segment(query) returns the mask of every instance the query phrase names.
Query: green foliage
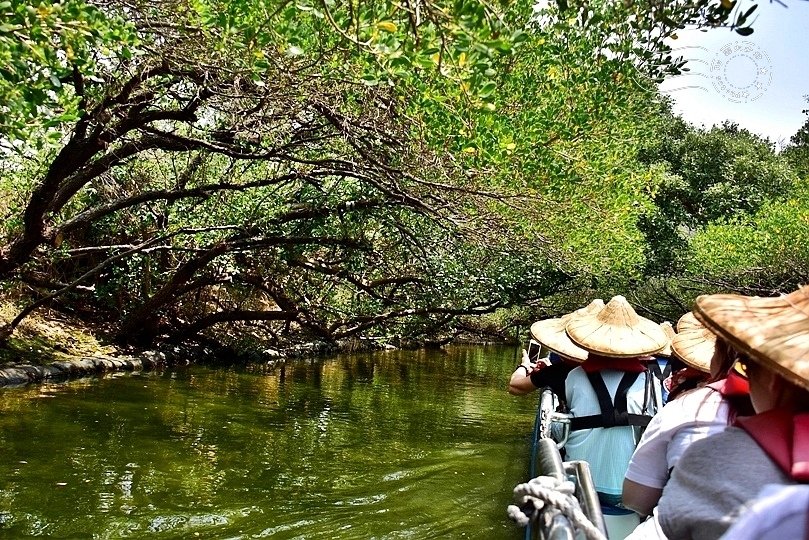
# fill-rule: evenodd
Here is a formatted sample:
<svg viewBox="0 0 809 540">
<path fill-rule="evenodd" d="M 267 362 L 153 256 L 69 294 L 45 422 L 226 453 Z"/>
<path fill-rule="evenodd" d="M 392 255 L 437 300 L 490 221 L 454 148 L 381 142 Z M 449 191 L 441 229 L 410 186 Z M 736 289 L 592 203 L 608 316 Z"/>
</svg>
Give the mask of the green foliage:
<svg viewBox="0 0 809 540">
<path fill-rule="evenodd" d="M 637 163 L 635 155 L 646 134 L 644 124 L 658 109 L 654 96 L 635 85 L 630 76 L 638 75 L 631 64 L 598 56 L 599 43 L 575 27 L 551 26 L 531 34 L 520 48 L 494 65 L 498 89 L 487 106 L 462 107 L 462 90 L 445 85 L 438 88 L 445 101 L 438 106 L 430 106 L 428 93 L 414 90 L 407 115 L 420 119 L 418 135 L 437 152 L 444 148 L 453 154 L 461 171 L 459 181 L 468 186 L 512 194 L 514 203 L 497 209 L 515 235 L 521 237 L 528 256 L 538 261 L 549 260 L 571 274 L 584 273 L 598 278 L 623 280 L 638 274 L 644 263 L 644 239 L 635 225 L 639 215 L 651 205 L 649 186 L 655 184 L 659 171 L 648 171 Z"/>
<path fill-rule="evenodd" d="M 664 165 L 668 172 L 663 176 L 654 193 L 655 206 L 642 219 L 641 226 L 649 242 L 650 263 L 646 271 L 652 274 L 676 273 L 683 270 L 686 254 L 684 250 L 691 236 L 702 227 L 714 222 L 742 219 L 755 214 L 767 201 L 785 195 L 797 179 L 786 161 L 775 153 L 771 143 L 733 124 L 728 123 L 706 130 L 689 127 L 680 119 L 674 118 L 660 128 L 661 135 L 654 144 L 641 152 L 641 159 L 647 163 Z"/>
<path fill-rule="evenodd" d="M 131 27 L 118 18 L 112 17 L 82 0 L 36 1 L 4 0 L 0 4 L 0 102 L 0 137 L 6 145 L 29 139 L 32 130 L 42 127 L 51 128 L 76 120 L 79 114 L 79 101 L 84 88 L 76 89 L 73 85 L 76 77 L 83 76 L 87 84 L 101 83 L 100 74 L 119 58 L 129 58 L 132 53 L 130 46 L 137 42 Z M 49 138 L 51 143 L 58 141 L 58 132 L 50 131 Z M 31 141 L 36 146 L 42 146 L 46 141 L 39 139 Z"/>
<path fill-rule="evenodd" d="M 789 162 L 800 178 L 805 179 L 809 176 L 809 118 L 801 127 L 790 139 L 790 142 L 784 150 L 782 154 Z M 809 110 L 804 110 L 803 114 L 809 114 Z"/>
<path fill-rule="evenodd" d="M 744 133 L 702 134 L 678 125 L 657 147 L 649 143 L 663 110 L 653 82 L 679 69 L 677 61 L 659 57 L 668 50 L 663 40 L 682 24 L 720 24 L 731 15 L 709 4 L 664 5 L 598 3 L 589 7 L 560 5 L 533 15 L 533 3 L 434 2 L 412 4 L 391 2 L 170 0 L 133 2 L 108 1 L 102 13 L 80 2 L 42 11 L 41 33 L 28 24 L 29 43 L 52 46 L 53 57 L 19 49 L 14 81 L 32 81 L 44 91 L 32 96 L 7 84 L 5 93 L 22 92 L 7 116 L 9 134 L 38 122 L 65 146 L 49 157 L 47 171 L 18 176 L 31 204 L 7 207 L 12 231 L 0 254 L 2 276 L 30 280 L 49 292 L 91 271 L 95 289 L 73 290 L 68 302 L 103 302 L 109 311 L 125 318 L 118 329 L 122 338 L 186 337 L 232 321 L 234 335 L 254 324 L 274 339 L 298 333 L 331 341 L 373 334 L 387 336 L 437 333 L 455 317 L 486 312 L 546 297 L 564 285 L 579 289 L 615 290 L 635 284 L 653 259 L 684 249 L 676 242 L 647 249 L 648 229 L 688 230 L 742 211 L 751 214 L 791 183 Z M 63 37 L 46 29 L 85 29 Z M 47 18 L 71 5 L 64 18 Z M 650 159 L 636 159 L 645 147 Z"/>
<path fill-rule="evenodd" d="M 809 235 L 809 182 L 801 180 L 787 197 L 766 202 L 754 215 L 730 221 L 724 221 L 711 224 L 694 236 L 691 245 L 693 250 L 689 262 L 689 270 L 696 275 L 703 275 L 742 285 L 761 284 L 766 287 L 790 289 L 804 283 L 809 275 L 809 246 L 802 240 Z"/>
<path fill-rule="evenodd" d="M 434 73 L 464 86 L 470 94 L 484 100 L 490 96 L 493 86 L 490 66 L 497 57 L 508 53 L 525 39 L 525 33 L 520 29 L 530 13 L 530 5 L 525 3 L 471 1 L 458 3 L 440 0 L 410 4 L 389 1 L 341 2 L 333 0 L 300 0 L 289 2 L 195 0 L 185 14 L 189 23 L 211 33 L 219 53 L 241 52 L 254 71 L 253 77 L 257 81 L 270 74 L 275 66 L 272 57 L 279 51 L 303 65 L 317 63 L 321 75 L 330 78 L 346 78 L 367 86 L 392 86 L 402 79 L 420 78 Z"/>
</svg>

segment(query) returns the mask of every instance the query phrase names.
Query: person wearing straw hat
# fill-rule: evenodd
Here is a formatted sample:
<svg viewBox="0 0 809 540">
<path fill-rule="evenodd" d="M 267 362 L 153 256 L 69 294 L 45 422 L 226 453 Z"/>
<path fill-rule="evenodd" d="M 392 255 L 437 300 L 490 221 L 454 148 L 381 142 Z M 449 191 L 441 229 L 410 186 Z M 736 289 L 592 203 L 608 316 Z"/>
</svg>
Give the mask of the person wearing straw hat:
<svg viewBox="0 0 809 540">
<path fill-rule="evenodd" d="M 751 401 L 756 415 L 736 420 L 735 424 L 724 431 L 693 443 L 682 455 L 663 491 L 658 507 L 658 516 L 661 530 L 668 538 L 705 540 L 719 538 L 736 521 L 766 484 L 792 484 L 809 482 L 809 287 L 805 286 L 787 295 L 776 298 L 750 297 L 732 294 L 703 295 L 697 298 L 694 313 L 704 325 L 730 344 L 746 367 Z"/>
<path fill-rule="evenodd" d="M 666 383 L 669 390 L 668 399 L 673 400 L 683 393 L 705 385 L 711 377 L 711 358 L 715 349 L 716 336 L 699 323 L 693 314 L 690 312 L 683 315 L 678 321 L 677 326 L 678 332 L 689 337 L 688 341 L 679 340 L 679 351 L 686 354 L 684 359 L 682 355 L 676 356 L 684 363 L 683 368 L 674 373 Z"/>
<path fill-rule="evenodd" d="M 551 351 L 550 363 L 537 362 L 536 366 L 531 366 L 527 351 L 523 350 L 522 362 L 517 367 L 510 378 L 508 392 L 514 395 L 523 395 L 531 392 L 539 388 L 550 387 L 563 405 L 565 398 L 565 380 L 569 372 L 587 358 L 587 351 L 576 346 L 567 336 L 565 332 L 565 327 L 568 321 L 574 317 L 596 312 L 604 308 L 604 302 L 600 299 L 595 299 L 586 306 L 559 318 L 546 319 L 533 323 L 530 330 L 533 338 Z M 553 362 L 555 356 L 559 359 Z"/>
<path fill-rule="evenodd" d="M 649 355 L 659 352 L 669 343 L 669 339 L 657 323 L 639 316 L 623 296 L 614 296 L 599 313 L 574 318 L 567 323 L 566 332 L 574 344 L 588 351 L 588 359 L 569 373 L 566 382 L 566 396 L 572 418 L 569 437 L 565 446 L 568 460 L 586 460 L 590 465 L 594 484 L 600 500 L 610 536 L 620 538 L 633 529 L 639 521 L 636 514 L 622 506 L 621 493 L 624 475 L 641 430 L 662 405 L 661 397 L 646 366 Z"/>
<path fill-rule="evenodd" d="M 670 382 L 672 374 L 676 373 L 684 367 L 680 361 L 673 357 L 672 351 L 670 343 L 674 338 L 676 334 L 670 322 L 666 321 L 660 323 L 661 329 L 665 332 L 670 342 L 650 360 L 648 364 L 650 371 L 656 376 L 662 399 L 663 405 L 668 401 L 669 389 L 667 381 Z"/>
<path fill-rule="evenodd" d="M 691 369 L 696 369 L 710 377 L 708 385 L 685 393 L 670 401 L 650 422 L 631 458 L 624 480 L 622 497 L 625 506 L 634 510 L 642 516 L 649 515 L 657 504 L 670 473 L 686 449 L 693 442 L 722 431 L 740 414 L 752 414 L 752 406 L 749 401 L 747 381 L 732 369 L 736 360 L 736 355 L 723 340 L 697 322 L 675 335 L 671 345 L 673 355 L 679 358 Z M 647 527 L 659 527 L 650 520 L 639 526 L 635 533 L 637 538 L 652 536 L 646 531 Z"/>
</svg>

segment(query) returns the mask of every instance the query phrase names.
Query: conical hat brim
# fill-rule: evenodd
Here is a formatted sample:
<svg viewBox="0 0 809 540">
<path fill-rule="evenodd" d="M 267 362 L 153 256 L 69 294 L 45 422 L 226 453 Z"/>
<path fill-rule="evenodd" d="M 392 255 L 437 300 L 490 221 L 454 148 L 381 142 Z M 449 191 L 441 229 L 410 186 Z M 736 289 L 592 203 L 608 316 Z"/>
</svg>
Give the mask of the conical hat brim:
<svg viewBox="0 0 809 540">
<path fill-rule="evenodd" d="M 711 363 L 714 354 L 716 341 L 716 335 L 712 332 L 700 324 L 698 327 L 690 328 L 677 334 L 672 341 L 671 347 L 674 355 L 690 367 L 706 373 L 710 373 Z"/>
<path fill-rule="evenodd" d="M 566 325 L 566 330 L 573 343 L 589 352 L 609 357 L 626 358 L 647 355 L 659 352 L 667 345 L 669 339 L 657 323 L 638 315 L 627 301 L 621 296 L 615 296 L 602 310 L 597 313 L 574 318 Z"/>
<path fill-rule="evenodd" d="M 704 295 L 697 298 L 694 310 L 695 315 L 709 329 L 726 340 L 735 348 L 763 366 L 776 372 L 792 383 L 809 389 L 809 286 L 805 286 L 785 296 L 774 298 L 751 297 L 729 294 Z"/>
<path fill-rule="evenodd" d="M 565 333 L 565 327 L 568 317 L 548 319 L 535 322 L 531 327 L 531 331 L 532 337 L 554 352 L 563 356 L 579 362 L 586 360 L 588 355 L 587 351 L 578 347 L 569 339 Z"/>
<path fill-rule="evenodd" d="M 677 323 L 677 332 L 679 333 L 695 329 L 700 330 L 705 327 L 698 321 L 696 317 L 691 311 L 681 316 Z"/>
<path fill-rule="evenodd" d="M 660 323 L 660 327 L 665 333 L 668 340 L 666 346 L 657 353 L 658 356 L 671 357 L 672 353 L 671 342 L 676 335 L 673 328 L 671 324 L 667 322 L 663 323 Z"/>
<path fill-rule="evenodd" d="M 600 299 L 595 299 L 586 306 L 559 318 L 547 319 L 535 322 L 530 328 L 532 337 L 554 352 L 575 361 L 581 362 L 587 359 L 588 353 L 574 344 L 566 334 L 565 329 L 566 323 L 574 317 L 597 312 L 603 308 L 605 303 Z"/>
</svg>

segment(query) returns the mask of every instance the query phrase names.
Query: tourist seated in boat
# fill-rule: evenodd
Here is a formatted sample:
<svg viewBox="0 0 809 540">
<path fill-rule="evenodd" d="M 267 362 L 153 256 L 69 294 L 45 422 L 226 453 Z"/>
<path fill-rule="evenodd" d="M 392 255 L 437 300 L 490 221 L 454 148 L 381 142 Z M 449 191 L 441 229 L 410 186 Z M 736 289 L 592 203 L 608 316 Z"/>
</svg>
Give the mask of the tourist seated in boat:
<svg viewBox="0 0 809 540">
<path fill-rule="evenodd" d="M 570 319 L 576 316 L 597 312 L 604 307 L 604 302 L 600 299 L 596 299 L 586 306 L 559 318 L 547 319 L 535 322 L 531 327 L 531 337 L 540 343 L 551 351 L 549 361 L 539 360 L 535 366 L 531 364 L 527 351 L 522 350 L 522 360 L 510 378 L 508 391 L 514 395 L 523 395 L 534 391 L 540 388 L 550 387 L 559 399 L 562 408 L 564 408 L 565 394 L 565 380 L 569 372 L 587 358 L 587 351 L 573 344 L 565 333 L 565 326 Z"/>
<path fill-rule="evenodd" d="M 656 378 L 664 406 L 668 399 L 670 384 L 673 375 L 686 366 L 683 363 L 672 355 L 670 344 L 652 357 L 648 364 L 649 369 Z M 660 324 L 661 329 L 665 332 L 670 342 L 676 334 L 670 322 L 665 321 Z"/>
<path fill-rule="evenodd" d="M 720 538 L 755 499 L 763 486 L 769 484 L 809 483 L 809 286 L 788 294 L 777 298 L 762 298 L 728 294 L 706 295 L 697 298 L 694 313 L 705 326 L 729 343 L 745 366 L 755 415 L 737 418 L 735 424 L 724 431 L 695 442 L 683 453 L 664 489 L 655 514 L 660 526 L 659 530 L 669 538 L 705 540 Z"/>
<path fill-rule="evenodd" d="M 696 388 L 705 386 L 711 377 L 710 370 L 710 356 L 707 362 L 697 363 L 685 363 L 683 368 L 673 373 L 665 385 L 669 388 L 668 400 L 676 399 L 680 395 Z M 686 334 L 699 345 L 702 334 L 709 337 L 709 343 L 702 342 L 701 346 L 707 349 L 712 356 L 715 340 L 715 335 L 704 327 L 690 311 L 681 317 L 677 323 L 677 332 Z M 698 357 L 692 352 L 692 358 Z"/>
<path fill-rule="evenodd" d="M 668 337 L 657 323 L 639 316 L 623 296 L 615 296 L 603 309 L 596 313 L 575 317 L 567 323 L 566 332 L 574 344 L 589 352 L 587 360 L 570 372 L 565 385 L 567 402 L 572 416 L 569 436 L 565 446 L 567 460 L 587 460 L 611 538 L 621 538 L 635 527 L 639 521 L 636 513 L 622 506 L 621 496 L 623 480 L 631 456 L 643 430 L 657 410 L 662 407 L 661 397 L 646 366 L 647 357 L 663 349 L 668 343 Z"/>
<path fill-rule="evenodd" d="M 724 341 L 697 322 L 674 336 L 671 345 L 672 354 L 681 360 L 689 369 L 696 370 L 709 376 L 707 385 L 675 395 L 650 422 L 630 461 L 623 484 L 623 502 L 626 507 L 636 511 L 642 516 L 649 515 L 657 504 L 670 473 L 687 447 L 693 442 L 724 430 L 740 414 L 752 414 L 746 378 L 733 369 L 737 355 Z M 644 527 L 655 527 L 651 520 L 649 524 L 641 524 L 636 532 L 641 539 Z"/>
</svg>

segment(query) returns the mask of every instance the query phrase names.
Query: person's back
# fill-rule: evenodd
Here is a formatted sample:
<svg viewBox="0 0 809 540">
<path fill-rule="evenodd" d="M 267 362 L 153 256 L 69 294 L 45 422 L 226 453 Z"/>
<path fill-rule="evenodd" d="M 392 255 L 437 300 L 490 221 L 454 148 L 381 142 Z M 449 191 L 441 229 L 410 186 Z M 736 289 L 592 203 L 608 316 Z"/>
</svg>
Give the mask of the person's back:
<svg viewBox="0 0 809 540">
<path fill-rule="evenodd" d="M 754 501 L 763 485 L 773 483 L 782 485 L 809 482 L 809 364 L 802 359 L 809 358 L 809 286 L 782 298 L 747 297 L 738 295 L 711 295 L 698 297 L 694 312 L 706 326 L 733 346 L 746 368 L 751 401 L 756 415 L 738 418 L 734 426 L 720 433 L 696 442 L 683 454 L 664 489 L 656 514 L 662 531 L 668 538 L 708 540 L 719 538 L 746 510 L 746 506 Z"/>
<path fill-rule="evenodd" d="M 565 446 L 567 460 L 584 460 L 589 463 L 595 487 L 603 501 L 614 506 L 619 505 L 624 475 L 640 434 L 640 426 L 625 425 L 605 428 L 601 427 L 571 431 Z M 566 389 L 569 412 L 575 417 L 580 418 L 602 414 L 599 399 L 586 373 L 581 366 L 571 371 L 566 382 Z M 662 406 L 659 398 L 650 403 L 650 399 L 656 399 L 648 393 L 647 380 L 648 372 L 632 374 L 637 376 L 626 392 L 627 413 L 637 415 L 648 415 Z M 598 372 L 608 390 L 610 398 L 614 400 L 619 385 L 627 373 L 613 369 L 606 369 Z"/>
<path fill-rule="evenodd" d="M 626 474 L 626 479 L 661 490 L 667 481 L 670 470 L 675 466 L 684 452 L 693 442 L 725 430 L 730 416 L 730 406 L 718 391 L 705 387 L 690 392 L 677 399 L 666 404 L 651 422 L 631 458 Z M 647 514 L 652 508 L 637 509 L 627 502 L 628 507 L 638 510 L 642 514 Z"/>
<path fill-rule="evenodd" d="M 700 324 L 695 325 L 677 334 L 672 341 L 672 351 L 687 367 L 709 376 L 710 385 L 685 392 L 670 401 L 649 424 L 631 459 L 623 486 L 623 501 L 625 506 L 634 510 L 642 516 L 649 515 L 657 504 L 670 473 L 686 449 L 694 442 L 724 430 L 737 414 L 752 414 L 746 378 L 732 370 L 736 357 L 723 340 L 718 340 L 715 334 Z M 637 537 L 642 537 L 648 524 L 644 524 Z"/>
<path fill-rule="evenodd" d="M 773 484 L 766 486 L 758 495 L 754 503 L 746 509 L 743 516 L 722 536 L 722 540 L 772 540 L 809 539 L 809 485 L 783 485 Z"/>
<path fill-rule="evenodd" d="M 573 319 L 564 328 L 574 344 L 588 351 L 588 357 L 582 366 L 571 371 L 566 381 L 566 393 L 569 409 L 573 416 L 570 423 L 571 432 L 565 445 L 566 457 L 572 460 L 588 461 L 610 537 L 621 538 L 637 524 L 637 516 L 621 505 L 621 487 L 626 468 L 642 429 L 661 406 L 661 394 L 648 371 L 648 356 L 662 350 L 669 342 L 669 338 L 657 323 L 639 316 L 623 296 L 614 296 L 602 311 L 594 314 Z"/>
<path fill-rule="evenodd" d="M 661 528 L 669 539 L 713 540 L 720 537 L 740 516 L 745 504 L 754 499 L 764 484 L 772 483 L 785 484 L 792 482 L 741 428 L 731 427 L 724 431 L 694 443 L 681 457 L 681 465 L 674 468 L 671 480 L 666 484 L 658 508 L 658 517 Z M 717 464 L 720 459 L 727 467 Z M 722 473 L 716 474 L 718 468 Z"/>
</svg>

